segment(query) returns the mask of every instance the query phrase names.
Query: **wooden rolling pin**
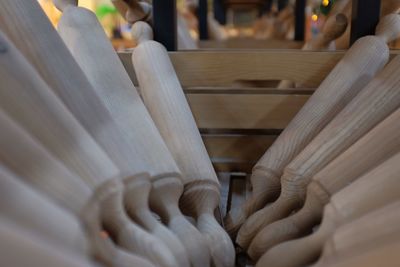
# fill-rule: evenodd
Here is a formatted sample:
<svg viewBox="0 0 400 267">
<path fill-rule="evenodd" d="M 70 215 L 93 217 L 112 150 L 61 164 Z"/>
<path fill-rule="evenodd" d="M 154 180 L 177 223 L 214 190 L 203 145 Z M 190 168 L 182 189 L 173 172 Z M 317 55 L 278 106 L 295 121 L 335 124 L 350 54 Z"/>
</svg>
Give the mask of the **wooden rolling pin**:
<svg viewBox="0 0 400 267">
<path fill-rule="evenodd" d="M 0 163 L 0 212 L 3 219 L 6 219 L 41 236 L 50 243 L 60 246 L 65 250 L 80 254 L 88 254 L 88 245 L 81 224 L 76 217 L 66 210 L 57 205 L 44 196 L 25 184 L 12 172 Z"/>
<path fill-rule="evenodd" d="M 307 188 L 307 193 L 305 203 L 301 210 L 285 219 L 273 223 L 268 226 L 268 231 L 271 236 L 269 239 L 276 240 L 282 242 L 312 232 L 312 228 L 321 221 L 324 206 L 329 202 L 331 196 L 377 165 L 400 151 L 400 114 L 400 108 L 373 129 L 314 176 Z M 263 256 L 264 262 L 269 262 L 274 263 L 273 266 L 280 267 L 299 266 L 311 262 L 320 251 L 320 247 L 309 244 L 307 238 L 282 243 L 272 248 Z M 284 255 L 291 255 L 291 257 L 284 257 Z"/>
<path fill-rule="evenodd" d="M 9 86 L 0 88 L 0 105 L 5 112 L 39 141 L 68 168 L 79 175 L 90 187 L 97 194 L 105 195 L 103 199 L 104 211 L 103 222 L 115 239 L 120 241 L 122 246 L 133 251 L 142 253 L 154 262 L 163 266 L 176 266 L 176 261 L 166 245 L 134 224 L 130 222 L 123 210 L 122 201 L 123 187 L 117 167 L 111 161 L 103 151 L 72 115 L 14 46 L 8 42 L 4 36 L 0 35 L 0 42 L 5 51 L 0 54 L 0 59 L 2 63 L 0 67 L 0 77 Z M 153 242 L 154 247 L 153 251 L 141 244 Z M 126 236 L 124 230 L 130 228 L 135 235 Z"/>
<path fill-rule="evenodd" d="M 305 51 L 326 49 L 329 47 L 330 43 L 342 35 L 346 29 L 348 24 L 347 17 L 340 13 L 335 15 L 330 16 L 326 22 L 321 32 L 314 38 L 305 44 L 301 49 Z M 276 88 L 283 89 L 288 88 L 292 88 L 296 86 L 294 82 L 286 80 L 282 80 Z"/>
<path fill-rule="evenodd" d="M 99 190 L 92 198 L 90 188 L 77 176 L 71 172 L 60 162 L 55 158 L 39 143 L 13 121 L 0 109 L 0 125 L 2 130 L 0 132 L 0 162 L 26 182 L 33 187 L 54 200 L 60 205 L 66 208 L 76 215 L 81 217 L 84 223 L 85 227 L 90 239 L 90 244 L 93 255 L 104 264 L 111 267 L 146 266 L 152 265 L 146 260 L 133 254 L 129 254 L 116 248 L 110 239 L 100 234 L 103 230 L 101 208 L 99 204 L 102 197 L 107 197 L 107 194 Z M 131 224 L 127 222 L 124 231 L 125 235 L 139 235 L 144 232 L 139 228 L 132 229 Z M 143 244 L 151 250 L 154 242 Z M 110 189 L 115 192 L 115 188 Z"/>
<path fill-rule="evenodd" d="M 150 21 L 152 18 L 152 6 L 148 3 L 143 1 L 133 0 L 111 0 L 114 5 L 122 16 L 131 24 L 132 24 L 138 21 Z M 53 0 L 59 10 L 63 10 L 66 5 L 70 4 L 76 6 L 78 1 L 76 0 L 68 3 L 68 0 Z M 63 6 L 61 5 L 57 5 L 56 2 L 63 2 Z"/>
<path fill-rule="evenodd" d="M 145 169 L 147 158 L 132 158 L 133 144 L 121 131 L 89 82 L 57 33 L 44 14 L 37 2 L 13 1 L 6 1 L 0 2 L 1 25 L 17 46 L 36 68 L 45 80 L 63 101 L 72 113 L 108 154 L 126 176 L 132 175 L 128 170 L 141 168 Z M 157 164 L 170 167 L 167 171 L 153 178 L 158 181 L 155 192 L 161 207 L 165 208 L 171 220 L 170 224 L 175 226 L 175 232 L 180 231 L 181 235 L 189 241 L 198 250 L 193 250 L 193 254 L 203 256 L 202 262 L 207 260 L 208 253 L 205 243 L 203 246 L 200 234 L 183 216 L 179 211 L 177 204 L 183 188 L 182 183 L 179 177 L 178 169 L 172 159 L 164 163 L 165 156 L 162 161 L 158 161 Z M 123 235 L 117 233 L 124 228 L 113 227 L 113 235 L 121 237 L 121 241 L 125 247 L 134 244 L 122 239 Z M 156 134 L 150 134 L 145 127 L 144 131 L 149 140 L 146 144 L 160 144 L 162 139 L 158 137 L 160 141 L 149 139 Z M 168 150 L 161 147 L 154 147 L 156 152 L 149 155 L 154 156 L 159 152 Z M 148 125 L 150 121 L 140 122 L 141 126 Z M 36 15 L 24 16 L 25 12 Z M 9 19 L 1 20 L 9 15 Z M 138 195 L 138 197 L 147 197 L 144 195 Z M 154 256 L 164 251 L 160 250 Z M 13 21 L 20 16 L 17 22 Z M 172 161 L 172 165 L 167 163 Z M 121 211 L 120 215 L 125 215 Z"/>
<path fill-rule="evenodd" d="M 206 238 L 211 251 L 213 261 L 216 266 L 234 266 L 235 254 L 232 242 L 227 234 L 214 217 L 214 210 L 218 207 L 220 196 L 220 185 L 204 145 L 190 109 L 166 50 L 162 45 L 149 39 L 152 35 L 152 30 L 146 22 L 136 22 L 132 28 L 132 35 L 139 45 L 133 50 L 132 59 L 144 101 L 154 121 L 180 169 L 183 175 L 185 189 L 180 202 L 183 209 L 188 214 L 197 219 L 197 227 Z"/>
<path fill-rule="evenodd" d="M 356 267 L 354 266 L 372 267 L 382 266 L 389 267 L 398 267 L 398 263 L 400 262 L 400 255 L 398 252 L 400 249 L 400 240 L 396 240 L 394 241 L 390 240 L 387 244 L 380 244 L 380 246 L 375 248 L 371 250 L 364 251 L 359 254 L 352 256 L 334 260 L 323 265 L 325 267 Z"/>
<path fill-rule="evenodd" d="M 225 225 L 228 231 L 234 234 L 245 220 L 249 216 L 270 201 L 274 200 L 279 194 L 280 186 L 280 178 L 284 169 L 306 146 L 351 100 L 373 77 L 387 62 L 389 58 L 389 52 L 386 42 L 395 39 L 399 34 L 398 19 L 397 14 L 383 18 L 377 28 L 377 36 L 368 36 L 358 40 L 326 78 L 308 101 L 273 144 L 254 167 L 251 179 L 254 194 L 240 208 L 231 210 L 225 220 Z"/>
<path fill-rule="evenodd" d="M 399 242 L 400 238 L 400 212 L 399 214 L 400 206 L 399 195 L 397 190 L 397 200 L 394 202 L 374 211 L 371 211 L 365 215 L 344 225 L 337 229 L 332 237 L 325 243 L 324 248 L 323 255 L 315 266 L 326 266 L 325 263 L 334 262 L 338 259 L 342 258 L 353 257 L 367 251 L 372 251 L 388 243 Z M 398 267 L 398 261 L 396 262 L 392 262 L 392 264 L 396 263 Z M 396 189 L 399 190 L 398 184 Z M 388 266 L 386 265 L 377 265 L 380 266 Z M 395 164 L 399 164 L 398 160 Z"/>
<path fill-rule="evenodd" d="M 267 263 L 273 266 L 303 266 L 311 263 L 317 259 L 320 254 L 324 244 L 332 234 L 338 226 L 349 222 L 375 209 L 379 209 L 385 205 L 394 201 L 400 199 L 400 179 L 398 179 L 398 174 L 400 170 L 400 152 L 396 154 L 337 193 L 333 195 L 329 203 L 325 206 L 322 222 L 318 230 L 311 235 L 307 237 L 297 240 L 297 244 L 292 245 L 289 249 L 284 252 L 282 250 L 273 252 L 273 249 L 263 255 L 258 263 L 258 266 L 265 266 Z M 291 252 L 298 261 L 287 260 L 288 264 L 279 264 L 285 260 L 277 258 L 286 255 Z"/>
<path fill-rule="evenodd" d="M 31 232 L 27 229 L 20 227 L 12 222 L 5 219 L 6 218 L 0 218 L 0 255 L 2 266 L 23 267 L 29 266 L 32 267 L 55 266 L 62 267 L 93 267 L 98 266 L 87 258 L 74 254 L 69 251 L 61 250 L 63 248 L 50 243 L 46 243 L 39 235 Z"/>
<path fill-rule="evenodd" d="M 100 101 L 104 105 L 119 129 L 122 137 L 118 138 L 114 137 L 115 151 L 122 147 L 129 147 L 124 157 L 113 158 L 123 173 L 138 174 L 145 172 L 150 173 L 154 186 L 158 190 L 153 190 L 151 201 L 156 203 L 166 210 L 177 208 L 179 198 L 183 189 L 179 170 L 171 154 L 165 144 L 133 84 L 95 15 L 89 10 L 71 5 L 65 7 L 58 25 L 59 33 L 77 62 L 87 77 Z M 147 201 L 149 192 L 145 190 L 139 195 L 132 185 L 143 186 L 150 177 L 141 175 L 143 181 L 134 181 L 137 179 L 130 179 L 126 182 L 130 189 L 126 195 L 125 200 L 132 217 L 150 232 L 156 235 L 166 243 L 182 267 L 190 265 L 186 250 L 176 236 L 154 218 L 150 212 Z M 179 213 L 180 219 L 171 219 L 169 225 L 189 250 L 192 263 L 206 266 L 210 256 L 206 245 L 198 231 Z M 169 191 L 172 196 L 168 196 L 168 187 L 177 191 Z M 139 204 L 143 205 L 139 211 Z M 167 215 L 171 218 L 177 216 Z M 136 162 L 136 158 L 141 160 Z M 132 204 L 135 208 L 130 207 Z"/>
<path fill-rule="evenodd" d="M 264 227 L 271 223 L 287 216 L 294 210 L 299 208 L 304 204 L 307 186 L 311 180 L 312 176 L 321 170 L 331 161 L 343 152 L 377 124 L 388 116 L 400 106 L 400 91 L 395 83 L 400 82 L 399 70 L 400 64 L 400 57 L 396 57 L 344 108 L 298 156 L 287 166 L 281 179 L 282 185 L 282 191 L 280 197 L 271 205 L 257 212 L 248 219 L 239 232 L 238 237 L 239 242 L 247 241 L 257 234 L 250 246 L 248 251 L 253 258 L 257 258 L 267 250 L 277 244 L 272 240 L 265 240 L 268 236 Z"/>
</svg>

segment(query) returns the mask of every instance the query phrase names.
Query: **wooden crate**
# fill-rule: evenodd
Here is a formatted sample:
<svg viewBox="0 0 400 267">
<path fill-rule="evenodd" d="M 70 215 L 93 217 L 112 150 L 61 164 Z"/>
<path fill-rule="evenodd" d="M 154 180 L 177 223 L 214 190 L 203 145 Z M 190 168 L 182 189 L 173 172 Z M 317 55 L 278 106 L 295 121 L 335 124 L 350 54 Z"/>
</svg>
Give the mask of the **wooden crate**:
<svg viewBox="0 0 400 267">
<path fill-rule="evenodd" d="M 183 87 L 211 159 L 217 172 L 227 172 L 250 173 L 253 166 L 304 104 L 315 89 L 343 56 L 345 52 L 321 52 L 290 50 L 237 50 L 174 52 L 170 53 L 170 57 Z M 260 84 L 265 84 L 284 79 L 303 84 L 305 88 L 297 89 L 278 89 L 259 87 Z M 135 84 L 137 84 L 131 60 L 131 52 L 121 52 L 120 57 Z M 393 51 L 392 56 L 399 52 Z"/>
</svg>

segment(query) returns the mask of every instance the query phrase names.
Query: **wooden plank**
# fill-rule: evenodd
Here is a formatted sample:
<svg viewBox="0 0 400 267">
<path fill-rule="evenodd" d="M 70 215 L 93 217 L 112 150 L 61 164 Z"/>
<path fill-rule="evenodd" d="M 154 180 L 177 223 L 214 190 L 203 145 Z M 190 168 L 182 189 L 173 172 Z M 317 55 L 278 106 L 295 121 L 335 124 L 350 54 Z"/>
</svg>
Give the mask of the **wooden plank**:
<svg viewBox="0 0 400 267">
<path fill-rule="evenodd" d="M 188 87 L 199 86 L 206 87 L 210 86 L 219 87 L 229 87 L 236 82 L 241 81 L 254 81 L 289 80 L 299 83 L 308 88 L 313 88 L 318 87 L 321 82 L 344 55 L 344 51 L 310 51 L 288 50 L 238 50 L 208 51 L 199 50 L 195 51 L 173 52 L 169 54 L 173 65 L 183 87 Z M 131 60 L 131 53 L 128 49 L 127 51 L 118 53 L 121 59 L 132 80 L 137 86 L 137 82 Z M 400 53 L 400 50 L 391 50 L 392 57 Z"/>
<path fill-rule="evenodd" d="M 188 101 L 197 123 L 198 127 L 202 129 L 283 129 L 306 102 L 309 97 L 308 95 L 275 95 L 253 94 L 249 95 L 245 94 L 187 94 Z"/>
<path fill-rule="evenodd" d="M 236 135 L 222 134 L 220 135 L 202 135 L 203 139 L 210 158 L 230 158 L 228 159 L 244 162 L 246 161 L 255 163 L 273 143 L 278 136 L 272 135 Z"/>
</svg>

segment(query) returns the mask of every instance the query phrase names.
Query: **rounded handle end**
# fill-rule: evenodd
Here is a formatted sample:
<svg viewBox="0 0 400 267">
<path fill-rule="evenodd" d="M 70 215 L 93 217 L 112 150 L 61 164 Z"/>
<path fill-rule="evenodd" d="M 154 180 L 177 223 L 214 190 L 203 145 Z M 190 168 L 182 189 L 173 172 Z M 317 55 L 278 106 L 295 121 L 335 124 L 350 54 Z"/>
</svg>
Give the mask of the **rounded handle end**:
<svg viewBox="0 0 400 267">
<path fill-rule="evenodd" d="M 148 23 L 140 21 L 134 23 L 131 30 L 131 34 L 134 41 L 139 45 L 139 44 L 153 39 L 153 31 L 151 27 Z"/>
<path fill-rule="evenodd" d="M 379 23 L 376 28 L 376 36 L 378 36 L 383 39 L 387 43 L 392 41 L 400 37 L 400 15 L 398 14 L 390 14 L 380 19 Z"/>
<path fill-rule="evenodd" d="M 78 6 L 78 0 L 53 0 L 53 2 L 57 9 L 62 12 L 69 6 Z"/>
</svg>

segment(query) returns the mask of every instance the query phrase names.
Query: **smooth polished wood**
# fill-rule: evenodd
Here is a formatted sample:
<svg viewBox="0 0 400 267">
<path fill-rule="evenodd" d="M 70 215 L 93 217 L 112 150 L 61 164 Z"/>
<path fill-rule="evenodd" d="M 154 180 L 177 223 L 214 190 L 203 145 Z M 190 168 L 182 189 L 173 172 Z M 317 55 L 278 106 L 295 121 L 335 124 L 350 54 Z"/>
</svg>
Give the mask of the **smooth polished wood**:
<svg viewBox="0 0 400 267">
<path fill-rule="evenodd" d="M 262 221 L 262 224 L 256 237 L 253 241 L 249 250 L 255 259 L 259 253 L 263 253 L 273 244 L 264 243 L 263 230 L 261 228 L 290 214 L 290 212 L 301 207 L 304 203 L 307 186 L 311 180 L 312 176 L 322 169 L 331 161 L 343 152 L 371 129 L 378 123 L 383 120 L 393 112 L 400 106 L 400 92 L 395 84 L 398 82 L 398 70 L 400 66 L 400 57 L 396 57 L 359 93 L 349 105 L 344 108 L 298 156 L 286 167 L 281 179 L 282 185 L 282 191 L 279 199 L 269 207 L 261 210 L 248 221 L 245 229 L 249 230 L 254 222 L 258 227 Z"/>
<path fill-rule="evenodd" d="M 141 175 L 144 171 L 150 173 L 152 180 L 156 183 L 160 182 L 162 178 L 166 181 L 171 178 L 180 179 L 179 171 L 170 153 L 133 85 L 114 50 L 95 14 L 84 8 L 70 6 L 65 9 L 58 25 L 58 30 L 65 43 L 81 68 L 86 75 L 101 103 L 105 106 L 111 117 L 119 129 L 121 138 L 114 136 L 113 141 L 117 150 L 121 147 L 129 147 L 124 157 L 114 158 L 114 160 L 124 174 L 129 176 L 150 177 Z M 150 212 L 148 201 L 149 194 L 137 194 L 129 197 L 130 201 L 137 202 L 144 205 L 141 210 L 134 217 L 140 220 L 142 226 L 147 230 L 160 238 L 173 254 L 174 258 L 179 262 L 179 266 L 188 267 L 189 263 L 185 249 L 176 236 L 153 217 Z M 178 205 L 168 201 L 168 192 L 161 187 L 158 191 L 153 191 L 153 196 L 157 195 L 164 207 L 170 205 Z M 195 241 L 199 234 L 188 222 L 187 225 L 181 224 L 179 229 L 185 232 L 187 237 Z M 135 185 L 134 178 L 129 180 Z M 129 205 L 138 205 L 131 203 L 125 203 Z M 178 184 L 178 191 L 182 186 Z M 130 208 L 132 216 L 134 210 Z M 188 234 L 193 231 L 192 237 Z M 180 194 L 178 195 L 173 198 L 179 198 Z"/>
<path fill-rule="evenodd" d="M 86 237 L 81 224 L 77 217 L 53 202 L 48 198 L 33 189 L 26 184 L 22 182 L 22 179 L 12 172 L 0 162 L 0 210 L 3 219 L 6 219 L 39 235 L 48 242 L 62 247 L 62 249 L 78 254 L 87 254 L 89 252 Z"/>
<path fill-rule="evenodd" d="M 240 209 L 232 210 L 226 219 L 226 227 L 230 232 L 235 233 L 248 216 L 255 212 L 269 202 L 273 201 L 278 196 L 281 185 L 280 179 L 284 169 L 313 139 L 363 88 L 386 63 L 389 59 L 389 51 L 386 43 L 400 34 L 399 30 L 400 18 L 396 15 L 391 15 L 382 20 L 378 27 L 377 36 L 369 36 L 362 38 L 356 42 L 318 88 L 309 100 L 297 114 L 277 140 L 266 152 L 253 169 L 251 180 L 253 187 L 253 195 Z M 283 214 L 267 220 L 264 215 L 268 213 L 265 209 L 246 222 L 247 226 L 243 226 L 236 240 L 243 248 L 247 249 L 257 232 L 270 223 L 281 218 Z"/>
<path fill-rule="evenodd" d="M 39 267 L 44 266 L 77 267 L 91 267 L 98 266 L 88 259 L 88 258 L 71 253 L 71 251 L 63 250 L 63 248 L 47 242 L 41 238 L 41 236 L 34 233 L 25 228 L 19 226 L 4 218 L 1 218 L 0 223 L 0 238 L 3 242 L 0 242 L 0 257 L 4 266 L 24 267 L 25 266 Z M 151 267 L 148 265 L 143 265 L 142 266 Z"/>
<path fill-rule="evenodd" d="M 1 55 L 1 60 L 6 63 L 1 64 L 1 75 L 8 85 L 0 90 L 1 94 L 1 106 L 11 117 L 32 135 L 48 150 L 89 185 L 94 192 L 104 184 L 111 180 L 118 184 L 119 171 L 105 153 L 69 112 L 68 110 L 48 87 L 33 68 L 10 42 L 4 36 L 0 36 L 0 41 L 4 51 Z M 103 223 L 107 225 L 115 238 L 124 243 L 125 247 L 134 251 L 140 251 L 148 257 L 158 262 L 170 262 L 171 266 L 176 264 L 166 245 L 162 246 L 156 238 L 128 220 L 124 212 L 116 212 L 110 216 L 102 216 Z M 129 223 L 133 224 L 130 228 L 136 229 L 137 235 L 125 237 L 123 232 Z M 119 197 L 117 192 L 109 197 L 118 197 L 121 202 L 114 201 L 116 211 L 122 210 L 122 189 Z M 141 245 L 145 242 L 153 243 L 157 248 L 151 253 L 147 247 Z"/>
<path fill-rule="evenodd" d="M 325 263 L 334 262 L 339 259 L 353 258 L 363 253 L 378 250 L 388 244 L 400 241 L 399 228 L 400 217 L 398 211 L 400 207 L 400 202 L 397 196 L 397 200 L 378 209 L 367 213 L 363 216 L 344 225 L 337 229 L 331 238 L 325 243 L 322 256 L 315 266 L 325 266 Z M 394 264 L 388 257 L 387 263 Z M 399 188 L 397 185 L 397 191 Z"/>
<path fill-rule="evenodd" d="M 400 111 L 399 109 L 391 115 L 364 136 L 347 150 L 340 155 L 314 176 L 307 188 L 307 193 L 304 206 L 295 214 L 284 219 L 273 223 L 268 226 L 265 231 L 265 235 L 269 235 L 268 240 L 277 240 L 281 242 L 298 237 L 311 232 L 313 227 L 322 219 L 324 205 L 328 204 L 331 196 L 354 181 L 366 172 L 378 165 L 400 151 L 400 124 L 396 122 L 400 121 Z M 313 239 L 311 236 L 305 238 L 297 239 L 279 244 L 266 252 L 263 256 L 263 262 L 268 262 L 277 267 L 299 266 L 311 263 L 322 249 L 320 243 L 309 241 Z M 288 254 L 292 257 L 283 257 Z"/>
<path fill-rule="evenodd" d="M 91 254 L 97 259 L 108 266 L 125 267 L 138 264 L 139 267 L 145 261 L 141 258 L 133 254 L 129 254 L 115 247 L 111 240 L 100 235 L 103 230 L 102 222 L 105 216 L 101 212 L 102 205 L 97 198 L 98 192 L 93 198 L 91 189 L 75 174 L 70 171 L 59 161 L 55 158 L 39 143 L 18 125 L 7 116 L 4 112 L 0 110 L 0 123 L 2 131 L 0 131 L 0 161 L 12 171 L 30 185 L 51 198 L 59 204 L 78 216 L 83 220 L 90 242 Z M 128 240 L 136 240 L 136 234 L 142 242 L 140 245 L 143 249 L 148 251 L 154 249 L 154 241 L 150 239 L 141 237 L 149 235 L 126 220 L 119 223 L 124 226 L 122 234 L 132 236 Z M 121 220 L 125 216 L 115 216 L 115 212 L 112 217 L 107 218 L 108 222 Z M 107 186 L 108 190 L 112 189 L 112 193 L 118 192 L 113 187 Z M 107 197 L 111 194 L 103 194 Z"/>
<path fill-rule="evenodd" d="M 309 264 L 316 260 L 320 254 L 325 243 L 339 226 L 345 224 L 387 204 L 400 199 L 399 195 L 400 183 L 396 176 L 399 170 L 400 154 L 396 154 L 357 179 L 352 183 L 332 196 L 330 202 L 325 206 L 323 216 L 322 222 L 318 230 L 311 235 L 298 240 L 296 245 L 293 241 L 291 248 L 284 253 L 293 252 L 298 261 L 293 261 L 287 260 L 285 264 L 279 264 L 286 261 L 278 258 L 276 253 L 273 257 L 273 249 L 264 254 L 258 262 L 259 266 L 264 266 L 267 262 L 270 264 L 274 263 L 274 266 L 302 266 L 305 264 Z M 354 235 L 352 238 L 356 239 Z M 387 225 L 390 225 L 388 221 Z"/>
<path fill-rule="evenodd" d="M 182 209 L 197 219 L 197 227 L 206 239 L 211 252 L 212 260 L 216 266 L 233 266 L 235 257 L 233 245 L 229 237 L 214 217 L 214 210 L 218 207 L 220 196 L 220 187 L 218 179 L 213 168 L 181 86 L 170 61 L 166 50 L 160 43 L 150 40 L 140 42 L 133 52 L 132 59 L 139 82 L 143 99 L 155 123 L 179 167 L 182 172 L 185 189 L 180 202 Z M 134 39 L 139 40 L 141 33 L 151 31 L 150 26 L 143 22 L 133 24 L 132 33 Z"/>
</svg>

